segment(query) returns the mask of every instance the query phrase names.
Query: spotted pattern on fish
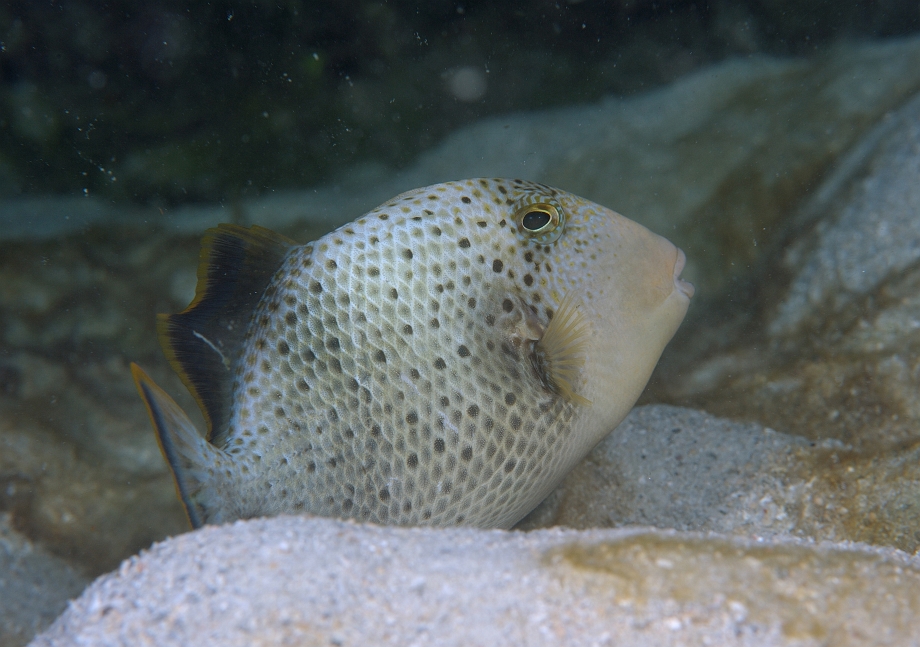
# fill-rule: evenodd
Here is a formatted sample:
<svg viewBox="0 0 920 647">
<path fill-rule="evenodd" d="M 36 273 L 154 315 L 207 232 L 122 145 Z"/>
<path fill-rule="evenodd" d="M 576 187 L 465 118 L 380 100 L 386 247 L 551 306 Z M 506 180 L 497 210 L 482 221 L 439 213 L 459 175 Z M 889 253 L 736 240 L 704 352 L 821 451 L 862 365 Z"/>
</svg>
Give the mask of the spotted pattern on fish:
<svg viewBox="0 0 920 647">
<path fill-rule="evenodd" d="M 550 187 L 526 181 L 478 179 L 432 186 L 406 193 L 310 244 L 290 247 L 271 276 L 250 317 L 230 372 L 230 401 L 223 428 L 213 429 L 210 443 L 186 428 L 156 423 L 157 394 L 135 373 L 194 524 L 297 511 L 387 524 L 509 527 L 536 505 L 592 447 L 625 416 L 685 312 L 692 290 L 677 278 L 683 256 L 667 241 L 598 205 Z M 649 356 L 635 376 L 619 376 L 631 386 L 617 394 L 617 380 L 592 379 L 593 354 L 607 350 L 619 326 L 606 323 L 632 288 L 660 295 L 638 294 L 621 313 L 630 326 L 662 327 L 648 336 Z M 644 244 L 656 258 L 639 261 L 655 268 L 655 285 L 617 286 L 611 267 Z M 177 328 L 163 340 L 168 353 L 182 331 Z M 566 321 L 551 333 L 556 314 Z M 633 302 L 651 306 L 637 314 Z M 622 281 L 636 280 L 624 271 Z"/>
</svg>

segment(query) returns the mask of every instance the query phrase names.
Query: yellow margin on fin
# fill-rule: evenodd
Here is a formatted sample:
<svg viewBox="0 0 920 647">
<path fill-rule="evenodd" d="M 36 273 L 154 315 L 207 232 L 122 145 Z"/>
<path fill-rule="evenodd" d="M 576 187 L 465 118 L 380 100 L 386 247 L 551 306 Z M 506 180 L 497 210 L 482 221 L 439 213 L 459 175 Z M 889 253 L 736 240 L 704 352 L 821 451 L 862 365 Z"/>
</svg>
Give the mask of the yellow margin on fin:
<svg viewBox="0 0 920 647">
<path fill-rule="evenodd" d="M 580 310 L 569 293 L 564 298 L 536 346 L 545 357 L 548 376 L 550 382 L 561 396 L 571 402 L 584 405 L 590 405 L 591 401 L 576 393 L 573 384 L 579 369 L 585 365 L 585 344 L 590 330 Z"/>
<path fill-rule="evenodd" d="M 176 314 L 161 314 L 157 316 L 158 339 L 168 361 L 199 405 L 207 425 L 206 439 L 213 442 L 225 431 L 230 405 L 233 366 L 241 347 L 250 319 L 260 298 L 289 249 L 297 245 L 292 239 L 256 225 L 247 228 L 237 225 L 221 224 L 206 231 L 201 242 L 195 295 L 188 307 Z M 235 325 L 225 325 L 231 320 Z"/>
</svg>

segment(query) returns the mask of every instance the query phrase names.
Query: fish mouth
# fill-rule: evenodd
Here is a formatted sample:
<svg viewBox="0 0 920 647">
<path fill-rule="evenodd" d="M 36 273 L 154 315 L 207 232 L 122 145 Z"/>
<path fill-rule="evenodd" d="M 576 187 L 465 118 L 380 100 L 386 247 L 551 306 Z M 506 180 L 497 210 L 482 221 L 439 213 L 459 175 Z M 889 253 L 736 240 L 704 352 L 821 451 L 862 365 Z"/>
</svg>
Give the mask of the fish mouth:
<svg viewBox="0 0 920 647">
<path fill-rule="evenodd" d="M 687 297 L 692 298 L 695 292 L 695 288 L 693 284 L 680 278 L 680 275 L 686 264 L 686 255 L 679 247 L 677 250 L 677 257 L 674 268 L 673 276 L 675 287 Z"/>
</svg>

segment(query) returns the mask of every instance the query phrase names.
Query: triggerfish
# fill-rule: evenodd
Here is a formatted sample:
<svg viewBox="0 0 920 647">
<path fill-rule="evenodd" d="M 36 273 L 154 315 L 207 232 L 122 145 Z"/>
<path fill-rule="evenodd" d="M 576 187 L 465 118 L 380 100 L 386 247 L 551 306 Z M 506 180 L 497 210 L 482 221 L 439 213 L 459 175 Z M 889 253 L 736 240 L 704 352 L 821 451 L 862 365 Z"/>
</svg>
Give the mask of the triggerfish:
<svg viewBox="0 0 920 647">
<path fill-rule="evenodd" d="M 208 429 L 203 436 L 179 406 L 135 364 L 131 369 L 192 526 L 287 513 L 305 513 L 398 525 L 464 525 L 509 528 L 535 507 L 586 454 L 621 422 L 638 398 L 662 352 L 683 319 L 694 291 L 680 276 L 686 257 L 674 244 L 613 211 L 569 193 L 528 181 L 474 178 L 409 191 L 311 243 L 301 245 L 261 227 L 219 226 L 204 234 L 195 300 L 182 313 L 159 316 L 159 338 L 165 354 L 201 407 Z"/>
</svg>

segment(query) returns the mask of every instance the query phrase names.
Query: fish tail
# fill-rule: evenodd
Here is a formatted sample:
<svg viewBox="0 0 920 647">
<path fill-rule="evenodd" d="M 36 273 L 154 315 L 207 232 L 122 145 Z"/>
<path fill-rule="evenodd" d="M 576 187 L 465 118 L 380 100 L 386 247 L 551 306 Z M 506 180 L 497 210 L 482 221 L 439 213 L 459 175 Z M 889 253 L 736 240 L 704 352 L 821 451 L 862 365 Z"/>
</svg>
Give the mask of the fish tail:
<svg viewBox="0 0 920 647">
<path fill-rule="evenodd" d="M 210 516 L 206 501 L 216 501 L 210 490 L 213 477 L 218 471 L 222 452 L 205 440 L 180 406 L 164 391 L 135 363 L 131 363 L 131 370 L 137 389 L 146 407 L 155 431 L 160 449 L 172 473 L 179 497 L 192 527 L 199 529 Z"/>
</svg>

